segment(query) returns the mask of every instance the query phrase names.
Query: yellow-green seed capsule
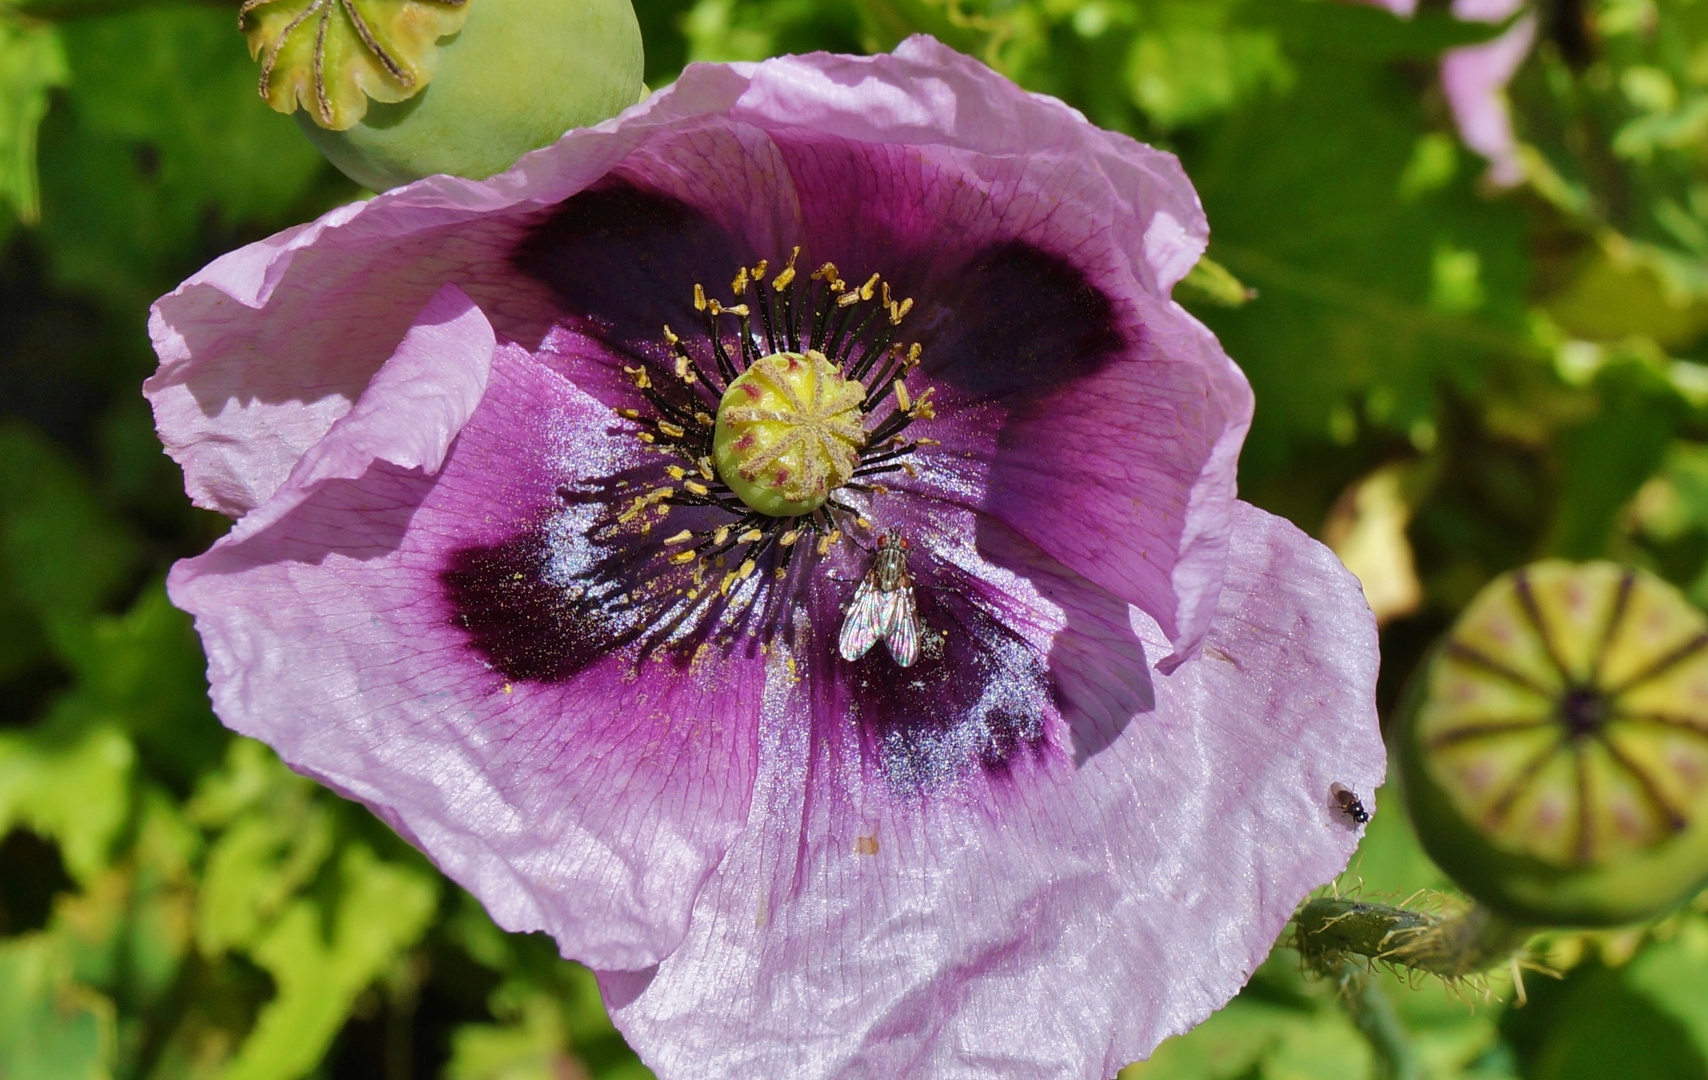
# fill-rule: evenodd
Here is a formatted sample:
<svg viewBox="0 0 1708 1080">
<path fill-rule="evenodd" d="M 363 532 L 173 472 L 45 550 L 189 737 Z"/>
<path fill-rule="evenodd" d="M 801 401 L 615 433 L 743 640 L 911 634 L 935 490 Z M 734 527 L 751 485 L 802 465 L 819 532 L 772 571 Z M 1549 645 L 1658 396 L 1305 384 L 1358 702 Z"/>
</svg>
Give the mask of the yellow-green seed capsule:
<svg viewBox="0 0 1708 1080">
<path fill-rule="evenodd" d="M 481 179 L 506 169 L 524 153 L 553 142 L 569 128 L 597 123 L 634 103 L 641 93 L 642 53 L 638 22 L 627 0 L 291 0 L 247 0 L 240 19 L 260 68 L 260 92 L 277 111 L 295 113 L 305 133 L 344 173 L 371 189 L 382 190 L 439 172 Z"/>
<path fill-rule="evenodd" d="M 824 504 L 835 489 L 848 482 L 859 463 L 866 437 L 861 406 L 868 390 L 858 381 L 847 379 L 821 352 L 810 351 L 803 353 L 782 352 L 759 359 L 729 385 L 719 404 L 713 443 L 713 456 L 719 478 L 750 508 L 767 516 L 784 517 L 810 513 Z"/>
<path fill-rule="evenodd" d="M 1606 925 L 1646 918 L 1670 908 L 1708 881 L 1708 619 L 1671 586 L 1649 574 L 1604 562 L 1581 564 L 1549 561 L 1501 577 L 1480 592 L 1420 672 L 1401 723 L 1399 750 L 1408 803 L 1425 847 L 1468 893 L 1511 918 L 1546 924 Z"/>
</svg>

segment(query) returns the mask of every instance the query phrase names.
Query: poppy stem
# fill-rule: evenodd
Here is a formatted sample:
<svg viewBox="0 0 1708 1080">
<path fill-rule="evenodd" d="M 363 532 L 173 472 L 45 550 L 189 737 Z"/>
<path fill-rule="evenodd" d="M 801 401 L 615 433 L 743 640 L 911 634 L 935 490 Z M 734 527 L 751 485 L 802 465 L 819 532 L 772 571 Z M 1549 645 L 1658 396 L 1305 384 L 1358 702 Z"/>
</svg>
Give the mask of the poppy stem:
<svg viewBox="0 0 1708 1080">
<path fill-rule="evenodd" d="M 1395 1010 L 1393 1003 L 1369 972 L 1351 963 L 1344 963 L 1340 970 L 1341 1002 L 1349 1017 L 1370 1045 L 1377 1063 L 1376 1076 L 1381 1080 L 1423 1080 L 1428 1075 L 1409 1032 Z"/>
</svg>

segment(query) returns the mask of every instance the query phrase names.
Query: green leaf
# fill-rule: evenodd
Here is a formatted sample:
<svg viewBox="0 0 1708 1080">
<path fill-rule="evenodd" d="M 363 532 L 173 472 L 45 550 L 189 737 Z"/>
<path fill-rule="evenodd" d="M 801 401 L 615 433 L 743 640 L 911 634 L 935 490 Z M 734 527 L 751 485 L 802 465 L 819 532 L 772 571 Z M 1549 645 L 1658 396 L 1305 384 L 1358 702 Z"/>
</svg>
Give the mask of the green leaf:
<svg viewBox="0 0 1708 1080">
<path fill-rule="evenodd" d="M 81 472 L 55 447 L 31 428 L 15 423 L 0 423 L 0 560 L 4 560 L 13 587 L 24 605 L 45 622 L 92 613 L 133 573 L 138 549 L 125 527 L 102 508 Z"/>
<path fill-rule="evenodd" d="M 446 1080 L 555 1080 L 580 1068 L 577 1060 L 569 1051 L 560 1002 L 547 993 L 534 993 L 517 1003 L 515 1021 L 506 1025 L 466 1025 L 456 1030 L 452 1038 L 452 1054 L 444 1075 Z"/>
<path fill-rule="evenodd" d="M 0 11 L 0 196 L 23 221 L 34 224 L 40 217 L 40 205 L 36 157 L 38 125 L 48 110 L 49 90 L 65 84 L 69 73 L 56 29 L 27 23 Z"/>
<path fill-rule="evenodd" d="M 278 994 L 262 1011 L 251 1034 L 223 1074 L 225 1080 L 288 1080 L 306 1073 L 321 1059 L 361 992 L 383 974 L 424 932 L 437 902 L 438 881 L 410 868 L 381 861 L 363 844 L 346 847 L 339 865 L 336 897 L 323 900 L 305 897 L 293 901 L 251 951 L 255 961 L 273 976 Z"/>
<path fill-rule="evenodd" d="M 1311 1022 L 1313 1015 L 1298 1010 L 1236 999 L 1190 1032 L 1165 1040 L 1146 1062 L 1130 1066 L 1121 1072 L 1119 1080 L 1221 1080 L 1253 1074 L 1267 1055 L 1286 1039 L 1290 1028 Z"/>
<path fill-rule="evenodd" d="M 229 247 L 232 228 L 254 225 L 265 231 L 293 220 L 292 205 L 310 196 L 314 184 L 330 175 L 322 158 L 287 118 L 274 113 L 255 95 L 255 70 L 230 9 L 215 6 L 175 5 L 64 24 L 61 30 L 73 78 L 64 109 L 55 111 L 42 128 L 43 228 L 61 281 L 95 289 L 135 311 L 199 264 L 210 239 Z"/>
<path fill-rule="evenodd" d="M 51 928 L 67 944 L 79 982 L 105 990 L 129 1007 L 147 1007 L 158 1001 L 172 985 L 190 945 L 194 895 L 191 864 L 199 848 L 199 838 L 178 813 L 175 806 L 157 790 L 144 795 L 133 842 L 120 863 L 103 871 L 78 895 L 62 898 L 56 906 Z"/>
<path fill-rule="evenodd" d="M 297 895 L 319 872 L 335 846 L 334 824 L 327 805 L 312 782 L 289 771 L 267 747 L 251 739 L 233 740 L 225 769 L 207 778 L 188 808 L 191 819 L 223 829 L 208 851 L 197 908 L 197 941 L 203 953 L 214 958 L 233 948 L 252 949 Z"/>
<path fill-rule="evenodd" d="M 59 943 L 48 934 L 34 934 L 0 941 L 0 1080 L 108 1080 L 108 1065 L 114 1041 L 114 1012 L 110 1001 L 72 981 L 70 961 Z"/>
<path fill-rule="evenodd" d="M 1300 3 L 1265 6 L 1297 77 L 1289 93 L 1258 96 L 1205 134 L 1184 157 L 1215 230 L 1216 258 L 1260 295 L 1244 307 L 1201 312 L 1252 381 L 1259 407 L 1241 462 L 1242 487 L 1304 482 L 1295 465 L 1306 447 L 1351 443 L 1363 436 L 1405 441 L 1432 418 L 1443 383 L 1475 393 L 1506 358 L 1539 352 L 1529 341 L 1524 290 L 1529 273 L 1523 213 L 1515 206 L 1489 203 L 1472 191 L 1467 177 L 1425 193 L 1417 181 L 1418 144 L 1432 123 L 1410 81 L 1389 57 L 1427 30 L 1354 5 Z M 1315 497 L 1322 513 L 1345 481 L 1331 475 Z M 1353 36 L 1359 27 L 1370 27 L 1370 41 Z"/>
<path fill-rule="evenodd" d="M 1504 1032 L 1517 1051 L 1525 1080 L 1606 1080 L 1610 1077 L 1640 1077 L 1644 1080 L 1698 1080 L 1708 1073 L 1708 1064 L 1692 1040 L 1689 1029 L 1632 986 L 1622 972 L 1593 961 L 1572 970 L 1561 983 L 1543 979 L 1530 981 L 1530 1002 L 1522 1009 L 1509 1010 L 1503 1021 Z"/>
<path fill-rule="evenodd" d="M 111 863 L 114 843 L 129 816 L 134 750 L 129 740 L 114 727 L 102 726 L 71 733 L 59 724 L 25 731 L 0 731 L 0 836 L 19 826 L 58 841 L 67 871 L 85 887 Z"/>
<path fill-rule="evenodd" d="M 1285 90 L 1294 80 L 1294 70 L 1282 51 L 1279 37 L 1272 28 L 1241 25 L 1234 16 L 1245 5 L 1241 0 L 1179 0 L 1145 6 L 1128 52 L 1125 76 L 1131 99 L 1163 131 L 1225 113 L 1235 105 L 1265 92 Z"/>
<path fill-rule="evenodd" d="M 1659 469 L 1687 412 L 1678 397 L 1643 368 L 1628 363 L 1608 369 L 1599 381 L 1602 405 L 1591 419 L 1560 434 L 1560 486 L 1554 517 L 1544 542 L 1546 553 L 1581 559 L 1604 556 L 1617 520 L 1640 486 Z"/>
<path fill-rule="evenodd" d="M 1688 1035 L 1702 1061 L 1708 1064 L 1708 920 L 1697 914 L 1680 918 L 1672 938 L 1651 943 L 1623 970 L 1627 985 L 1680 1025 Z"/>
<path fill-rule="evenodd" d="M 64 627 L 55 637 L 61 657 L 78 677 L 78 685 L 65 706 L 117 721 L 134 737 L 156 774 L 183 790 L 217 763 L 230 735 L 213 716 L 207 700 L 206 661 L 188 615 L 172 606 L 160 581 L 148 586 L 123 616 L 99 616 Z"/>
</svg>

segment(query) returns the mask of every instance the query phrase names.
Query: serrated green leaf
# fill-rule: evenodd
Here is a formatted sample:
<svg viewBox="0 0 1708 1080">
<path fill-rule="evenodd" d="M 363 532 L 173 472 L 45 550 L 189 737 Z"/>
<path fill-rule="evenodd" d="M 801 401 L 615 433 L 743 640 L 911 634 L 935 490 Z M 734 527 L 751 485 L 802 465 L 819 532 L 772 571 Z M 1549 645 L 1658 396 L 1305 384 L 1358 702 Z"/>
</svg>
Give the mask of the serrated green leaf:
<svg viewBox="0 0 1708 1080">
<path fill-rule="evenodd" d="M 579 1064 L 568 1048 L 568 1039 L 562 1023 L 560 1003 L 548 994 L 535 993 L 518 1004 L 516 1021 L 506 1025 L 486 1024 L 465 1025 L 452 1034 L 452 1056 L 444 1072 L 445 1080 L 553 1080 L 579 1069 Z"/>
<path fill-rule="evenodd" d="M 191 941 L 194 895 L 191 864 L 199 846 L 199 838 L 177 812 L 175 806 L 157 790 L 146 793 L 133 840 L 122 861 L 98 874 L 80 894 L 60 899 L 50 928 L 66 943 L 78 981 L 102 989 L 132 1007 L 153 1005 L 171 987 Z"/>
<path fill-rule="evenodd" d="M 222 833 L 209 852 L 197 913 L 197 939 L 202 952 L 212 957 L 232 948 L 249 948 L 318 870 L 333 848 L 333 827 L 325 808 L 305 799 L 281 806 L 276 803 L 236 821 Z"/>
<path fill-rule="evenodd" d="M 48 934 L 34 934 L 0 941 L 0 1080 L 108 1080 L 113 1041 L 114 1012 L 110 1001 L 72 981 L 70 961 L 60 944 Z"/>
<path fill-rule="evenodd" d="M 305 1074 L 321 1059 L 361 991 L 375 981 L 424 931 L 437 903 L 438 882 L 414 869 L 381 861 L 364 845 L 352 844 L 345 849 L 339 864 L 337 897 L 326 901 L 305 897 L 293 901 L 251 950 L 254 960 L 274 977 L 278 995 L 262 1011 L 251 1034 L 223 1074 L 226 1080 L 287 1080 Z"/>
<path fill-rule="evenodd" d="M 65 83 L 69 74 L 57 31 L 48 26 L 27 24 L 0 9 L 0 197 L 24 222 L 35 223 L 41 215 L 36 156 L 38 127 L 48 108 L 50 90 Z"/>
<path fill-rule="evenodd" d="M 111 862 L 114 842 L 129 816 L 134 748 L 118 729 L 106 725 L 80 731 L 65 731 L 53 725 L 32 730 L 0 731 L 0 836 L 20 826 L 57 841 L 67 870 L 80 884 L 89 885 Z"/>
</svg>

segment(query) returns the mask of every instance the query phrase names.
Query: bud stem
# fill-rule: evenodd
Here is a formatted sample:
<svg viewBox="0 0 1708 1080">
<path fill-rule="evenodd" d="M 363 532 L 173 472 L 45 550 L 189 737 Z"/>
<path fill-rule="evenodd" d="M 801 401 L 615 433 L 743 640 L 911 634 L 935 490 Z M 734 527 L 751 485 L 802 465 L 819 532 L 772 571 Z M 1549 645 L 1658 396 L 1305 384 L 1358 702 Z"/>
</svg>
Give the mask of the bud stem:
<svg viewBox="0 0 1708 1080">
<path fill-rule="evenodd" d="M 1377 1065 L 1376 1075 L 1381 1080 L 1424 1080 L 1427 1073 L 1409 1033 L 1395 1011 L 1393 1003 L 1367 971 L 1351 963 L 1342 963 L 1339 974 L 1343 1005 L 1352 1021 L 1371 1046 Z"/>
</svg>

